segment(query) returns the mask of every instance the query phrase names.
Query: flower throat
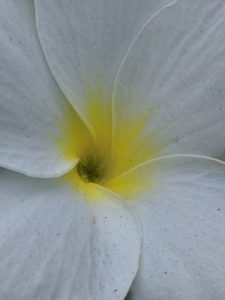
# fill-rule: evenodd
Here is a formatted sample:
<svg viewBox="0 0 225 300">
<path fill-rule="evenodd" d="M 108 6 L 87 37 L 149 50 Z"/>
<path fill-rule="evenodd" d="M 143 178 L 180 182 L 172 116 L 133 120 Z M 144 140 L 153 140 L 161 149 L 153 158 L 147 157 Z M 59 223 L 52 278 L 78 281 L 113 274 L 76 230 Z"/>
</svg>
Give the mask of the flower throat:
<svg viewBox="0 0 225 300">
<path fill-rule="evenodd" d="M 98 153 L 95 152 L 90 155 L 85 155 L 81 157 L 77 165 L 77 172 L 80 177 L 86 182 L 88 182 L 99 183 L 104 177 L 106 170 L 102 157 L 100 157 Z"/>
<path fill-rule="evenodd" d="M 122 195 L 126 194 L 128 190 L 132 190 L 143 184 L 136 175 L 129 179 L 129 183 L 122 174 L 125 174 L 143 162 L 152 158 L 160 149 L 152 144 L 154 137 L 151 133 L 149 136 L 143 135 L 144 129 L 153 111 L 147 111 L 145 115 L 137 116 L 134 110 L 133 115 L 125 115 L 122 119 L 122 124 L 118 123 L 116 117 L 116 111 L 112 111 L 111 99 L 104 94 L 99 86 L 95 89 L 90 89 L 85 92 L 83 99 L 85 115 L 85 119 L 88 120 L 89 128 L 81 119 L 72 107 L 63 109 L 64 111 L 63 121 L 59 124 L 62 130 L 62 134 L 57 142 L 60 151 L 66 160 L 73 161 L 77 158 L 77 163 L 75 167 L 66 177 L 72 182 L 74 187 L 81 186 L 83 191 L 91 188 L 91 184 L 98 184 L 114 191 Z"/>
</svg>

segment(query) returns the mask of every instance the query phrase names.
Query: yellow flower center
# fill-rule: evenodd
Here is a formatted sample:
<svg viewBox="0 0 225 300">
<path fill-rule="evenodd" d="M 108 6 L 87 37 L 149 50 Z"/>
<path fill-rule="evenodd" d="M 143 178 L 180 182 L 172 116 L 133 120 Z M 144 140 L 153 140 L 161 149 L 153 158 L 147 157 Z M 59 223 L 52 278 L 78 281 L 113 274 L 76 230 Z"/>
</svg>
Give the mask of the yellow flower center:
<svg viewBox="0 0 225 300">
<path fill-rule="evenodd" d="M 57 145 L 64 159 L 75 161 L 74 158 L 77 158 L 77 166 L 69 173 L 64 177 L 72 183 L 74 187 L 79 188 L 86 193 L 91 190 L 92 195 L 95 184 L 101 185 L 123 196 L 127 196 L 131 192 L 141 189 L 145 186 L 150 186 L 150 182 L 144 182 L 134 172 L 127 177 L 128 172 L 138 165 L 152 158 L 160 149 L 160 147 L 153 146 L 154 134 L 146 134 L 145 129 L 153 111 L 149 110 L 144 116 L 136 116 L 134 111 L 134 116 L 124 116 L 123 121 L 116 125 L 113 132 L 113 116 L 110 99 L 103 93 L 101 87 L 95 89 L 88 89 L 83 97 L 85 112 L 85 117 L 88 122 L 89 126 L 87 126 L 73 109 L 64 109 L 64 116 L 63 121 L 58 124 L 62 134 L 57 139 Z"/>
</svg>

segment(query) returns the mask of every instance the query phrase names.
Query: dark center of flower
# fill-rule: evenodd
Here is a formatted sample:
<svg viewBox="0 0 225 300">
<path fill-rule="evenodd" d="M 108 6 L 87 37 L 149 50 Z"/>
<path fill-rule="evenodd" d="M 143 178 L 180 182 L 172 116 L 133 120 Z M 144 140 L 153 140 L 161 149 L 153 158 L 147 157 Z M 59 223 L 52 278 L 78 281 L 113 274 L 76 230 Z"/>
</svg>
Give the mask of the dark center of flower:
<svg viewBox="0 0 225 300">
<path fill-rule="evenodd" d="M 96 153 L 94 153 L 90 155 L 86 155 L 82 156 L 77 166 L 77 171 L 80 177 L 86 182 L 88 182 L 99 183 L 104 176 L 105 172 L 105 168 L 102 157 L 101 157 Z"/>
</svg>

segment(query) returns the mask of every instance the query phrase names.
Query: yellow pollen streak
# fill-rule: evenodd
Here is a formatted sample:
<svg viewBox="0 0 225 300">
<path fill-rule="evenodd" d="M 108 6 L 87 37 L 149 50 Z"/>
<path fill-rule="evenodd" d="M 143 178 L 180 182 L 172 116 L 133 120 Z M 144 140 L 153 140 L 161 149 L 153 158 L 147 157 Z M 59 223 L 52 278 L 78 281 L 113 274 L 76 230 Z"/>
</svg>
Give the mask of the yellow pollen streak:
<svg viewBox="0 0 225 300">
<path fill-rule="evenodd" d="M 84 100 L 87 117 L 92 127 L 95 134 L 94 138 L 97 149 L 103 154 L 107 156 L 109 155 L 111 146 L 112 138 L 112 120 L 111 105 L 110 96 L 107 96 L 101 87 L 100 83 L 96 83 L 96 86 L 93 88 L 86 89 L 84 95 Z"/>
<path fill-rule="evenodd" d="M 149 120 L 154 112 L 151 110 L 140 116 L 129 116 L 125 118 L 122 124 L 117 124 L 117 129 L 114 138 L 112 151 L 114 159 L 114 169 L 113 176 L 116 176 L 134 167 L 139 164 L 152 158 L 161 150 L 162 146 L 155 146 L 153 143 L 155 136 L 153 133 L 144 134 L 144 130 L 148 125 Z"/>
<path fill-rule="evenodd" d="M 80 157 L 82 153 L 86 152 L 92 146 L 93 142 L 91 135 L 82 121 L 71 106 L 62 107 L 62 112 L 63 116 L 61 121 L 57 120 L 57 124 L 56 124 L 59 129 L 59 134 L 55 140 L 57 148 L 62 156 L 62 158 L 68 161 L 72 161 L 76 158 Z"/>
</svg>

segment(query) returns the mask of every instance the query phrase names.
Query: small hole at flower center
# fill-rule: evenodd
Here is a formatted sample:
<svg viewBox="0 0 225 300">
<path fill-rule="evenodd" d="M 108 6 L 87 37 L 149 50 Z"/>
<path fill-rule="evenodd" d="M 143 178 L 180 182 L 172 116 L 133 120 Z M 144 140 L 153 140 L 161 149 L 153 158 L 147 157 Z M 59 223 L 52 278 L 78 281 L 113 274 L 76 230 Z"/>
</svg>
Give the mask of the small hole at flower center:
<svg viewBox="0 0 225 300">
<path fill-rule="evenodd" d="M 77 166 L 77 172 L 82 179 L 86 182 L 88 182 L 99 183 L 102 179 L 103 178 L 105 173 L 105 169 L 103 161 L 101 157 L 96 153 L 94 153 L 94 154 L 82 156 Z"/>
</svg>

